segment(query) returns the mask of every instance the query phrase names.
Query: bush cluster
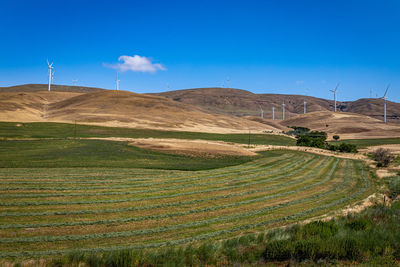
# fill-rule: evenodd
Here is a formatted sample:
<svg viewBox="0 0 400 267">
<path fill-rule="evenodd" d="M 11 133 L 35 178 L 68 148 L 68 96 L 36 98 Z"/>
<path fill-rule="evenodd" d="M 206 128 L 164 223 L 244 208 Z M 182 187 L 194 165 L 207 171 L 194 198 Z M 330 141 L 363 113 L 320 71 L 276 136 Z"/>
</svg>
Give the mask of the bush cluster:
<svg viewBox="0 0 400 267">
<path fill-rule="evenodd" d="M 325 149 L 333 151 L 337 151 L 347 153 L 357 153 L 358 151 L 356 145 L 351 144 L 347 143 L 342 143 L 338 145 L 330 144 L 326 141 L 327 137 L 327 133 L 320 131 L 310 131 L 306 128 L 302 128 L 302 131 L 293 131 L 301 134 L 296 135 L 297 140 L 296 145 L 298 146 L 317 147 L 315 148 Z M 337 140 L 341 137 L 335 135 L 333 139 Z"/>
<path fill-rule="evenodd" d="M 395 158 L 395 157 L 390 151 L 390 150 L 382 148 L 379 148 L 373 153 L 373 157 L 376 162 L 378 167 L 385 167 L 389 165 Z"/>
</svg>

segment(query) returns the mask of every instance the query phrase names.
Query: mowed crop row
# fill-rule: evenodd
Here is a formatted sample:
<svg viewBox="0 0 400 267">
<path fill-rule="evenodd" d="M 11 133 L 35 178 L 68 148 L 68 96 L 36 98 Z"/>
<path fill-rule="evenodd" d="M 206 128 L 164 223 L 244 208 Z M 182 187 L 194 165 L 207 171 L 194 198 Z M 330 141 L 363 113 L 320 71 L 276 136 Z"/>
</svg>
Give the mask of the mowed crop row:
<svg viewBox="0 0 400 267">
<path fill-rule="evenodd" d="M 292 151 L 279 151 L 268 154 L 264 157 L 241 165 L 205 171 L 169 171 L 134 169 L 103 169 L 93 168 L 71 169 L 0 169 L 0 257 L 29 257 L 67 253 L 72 251 L 95 252 L 132 248 L 138 249 L 183 244 L 210 239 L 222 239 L 250 232 L 257 232 L 327 213 L 366 197 L 373 192 L 373 183 L 370 179 L 369 173 L 361 162 Z"/>
</svg>

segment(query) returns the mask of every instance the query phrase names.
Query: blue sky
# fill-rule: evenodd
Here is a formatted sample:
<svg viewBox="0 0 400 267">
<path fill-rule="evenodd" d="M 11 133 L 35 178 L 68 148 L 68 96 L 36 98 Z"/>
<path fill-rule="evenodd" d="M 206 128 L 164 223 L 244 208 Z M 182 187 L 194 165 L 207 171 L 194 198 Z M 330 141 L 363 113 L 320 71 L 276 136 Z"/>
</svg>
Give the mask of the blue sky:
<svg viewBox="0 0 400 267">
<path fill-rule="evenodd" d="M 229 77 L 229 87 L 245 89 L 257 93 L 303 94 L 308 87 L 310 95 L 326 98 L 333 98 L 329 91 L 340 81 L 338 99 L 343 101 L 369 97 L 370 93 L 382 95 L 388 82 L 393 84 L 387 96 L 393 101 L 400 102 L 400 0 L 380 1 L 284 1 L 251 1 L 82 1 L 22 1 L 15 0 L 0 2 L 0 87 L 28 83 L 47 83 L 46 57 L 55 62 L 55 84 L 72 84 L 72 79 L 78 79 L 78 85 L 114 88 L 115 72 L 120 68 L 120 88 L 140 93 L 166 91 L 168 83 L 171 89 L 180 89 L 219 86 Z M 126 60 L 117 61 L 123 55 Z"/>
</svg>

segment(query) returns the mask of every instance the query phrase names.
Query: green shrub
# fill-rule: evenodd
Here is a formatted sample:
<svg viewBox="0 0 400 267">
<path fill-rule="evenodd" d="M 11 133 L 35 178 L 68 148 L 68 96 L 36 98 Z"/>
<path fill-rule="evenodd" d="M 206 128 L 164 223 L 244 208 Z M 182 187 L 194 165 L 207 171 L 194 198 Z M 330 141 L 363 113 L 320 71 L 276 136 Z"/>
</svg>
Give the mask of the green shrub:
<svg viewBox="0 0 400 267">
<path fill-rule="evenodd" d="M 286 240 L 276 240 L 267 243 L 266 248 L 263 254 L 264 259 L 267 261 L 276 261 L 274 260 L 282 261 L 291 259 L 294 252 L 294 249 L 292 241 Z"/>
<path fill-rule="evenodd" d="M 341 151 L 339 152 L 350 153 L 356 153 L 358 152 L 357 147 L 356 145 L 347 143 L 342 143 L 338 146 L 337 150 Z"/>
<path fill-rule="evenodd" d="M 216 248 L 214 244 L 205 244 L 207 243 L 203 244 L 197 249 L 197 256 L 200 261 L 202 265 L 212 264 L 215 262 L 216 258 L 215 259 L 216 253 Z"/>
<path fill-rule="evenodd" d="M 365 218 L 357 218 L 357 219 L 350 221 L 345 224 L 346 227 L 350 228 L 350 229 L 355 231 L 366 230 L 370 227 L 371 223 Z"/>
<path fill-rule="evenodd" d="M 377 162 L 377 166 L 380 167 L 384 167 L 388 166 L 390 162 L 392 162 L 395 158 L 395 156 L 387 149 L 379 148 L 373 153 L 373 159 Z"/>
<path fill-rule="evenodd" d="M 299 230 L 302 232 L 302 236 L 307 238 L 312 237 L 319 237 L 323 239 L 325 239 L 333 236 L 337 233 L 339 228 L 337 224 L 333 221 L 324 222 L 322 221 L 316 221 L 305 225 Z"/>
<path fill-rule="evenodd" d="M 389 197 L 392 199 L 396 199 L 400 194 L 400 176 L 395 176 L 397 177 L 392 178 L 389 183 L 388 188 L 389 186 Z"/>
<path fill-rule="evenodd" d="M 360 241 L 354 237 L 350 236 L 346 236 L 342 239 L 341 240 L 341 245 L 346 253 L 344 258 L 350 260 L 356 260 L 354 261 L 362 260 L 362 254 L 363 256 L 362 249 L 362 245 Z"/>
<path fill-rule="evenodd" d="M 305 240 L 300 240 L 295 243 L 294 246 L 295 247 L 293 257 L 300 261 L 307 260 L 307 259 L 311 260 L 315 259 L 317 254 L 319 254 L 320 248 L 320 242 L 317 241 L 319 240 L 313 239 L 309 239 Z"/>
</svg>

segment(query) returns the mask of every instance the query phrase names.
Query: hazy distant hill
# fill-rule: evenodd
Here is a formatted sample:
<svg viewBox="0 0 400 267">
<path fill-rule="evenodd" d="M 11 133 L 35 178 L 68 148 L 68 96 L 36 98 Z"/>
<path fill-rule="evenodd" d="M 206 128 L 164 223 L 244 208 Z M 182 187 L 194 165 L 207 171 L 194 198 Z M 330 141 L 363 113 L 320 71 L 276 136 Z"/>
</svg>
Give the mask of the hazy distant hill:
<svg viewBox="0 0 400 267">
<path fill-rule="evenodd" d="M 214 112 L 239 116 L 260 116 L 260 105 L 264 112 L 264 118 L 272 118 L 272 107 L 275 107 L 275 118 L 282 118 L 282 103 L 285 102 L 286 119 L 298 114 L 303 114 L 303 103 L 305 99 L 307 103 L 307 112 L 320 111 L 334 111 L 334 101 L 309 96 L 295 95 L 267 94 L 255 94 L 244 90 L 228 88 L 198 88 L 157 93 L 154 95 L 164 96 L 177 101 L 197 106 L 203 109 Z M 383 120 L 383 100 L 379 99 L 361 99 L 356 101 L 338 102 L 338 110 L 344 112 L 349 112 L 361 114 L 373 117 L 377 119 Z M 400 123 L 400 103 L 397 103 L 388 101 L 387 108 L 388 120 L 391 122 L 396 122 Z"/>
</svg>

